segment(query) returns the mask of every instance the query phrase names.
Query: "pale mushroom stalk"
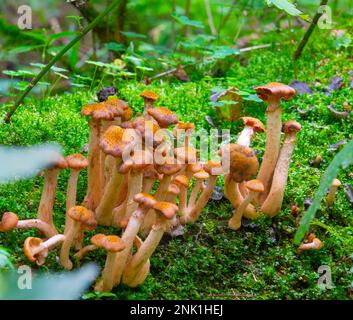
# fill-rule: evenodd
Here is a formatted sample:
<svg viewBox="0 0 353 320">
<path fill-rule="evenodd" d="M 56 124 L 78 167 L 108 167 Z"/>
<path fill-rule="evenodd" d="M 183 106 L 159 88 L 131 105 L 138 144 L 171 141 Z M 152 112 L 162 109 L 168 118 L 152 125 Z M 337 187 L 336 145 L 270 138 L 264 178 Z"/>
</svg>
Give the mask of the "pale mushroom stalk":
<svg viewBox="0 0 353 320">
<path fill-rule="evenodd" d="M 246 126 L 242 131 L 239 136 L 237 140 L 237 143 L 241 145 L 248 146 L 249 148 L 251 141 L 251 140 L 254 134 L 254 129 L 251 127 Z"/>
<path fill-rule="evenodd" d="M 69 179 L 67 188 L 66 199 L 66 212 L 68 212 L 70 208 L 71 208 L 76 205 L 77 187 L 79 172 L 78 170 L 71 170 L 70 178 Z M 65 230 L 68 230 L 72 223 L 72 219 L 66 216 L 65 226 Z"/>
<path fill-rule="evenodd" d="M 300 124 L 293 121 L 288 121 L 284 126 L 285 136 L 283 145 L 281 149 L 277 164 L 273 176 L 271 188 L 269 194 L 264 202 L 261 207 L 262 212 L 271 217 L 275 216 L 279 213 L 281 209 L 284 196 L 284 193 L 288 178 L 288 174 L 291 158 L 295 147 L 296 141 L 296 135 L 300 128 Z"/>
<path fill-rule="evenodd" d="M 175 205 L 167 202 L 157 202 L 154 206 L 158 217 L 147 237 L 142 244 L 133 257 L 129 261 L 127 265 L 123 274 L 123 283 L 128 284 L 134 279 L 139 272 L 145 265 L 154 252 L 161 240 L 167 228 L 168 223 L 175 215 L 179 208 Z"/>
<path fill-rule="evenodd" d="M 103 289 L 102 291 L 106 292 L 110 292 L 112 290 L 114 281 L 114 269 L 117 255 L 121 252 L 108 252 L 103 273 L 103 277 L 102 281 Z"/>
<path fill-rule="evenodd" d="M 74 255 L 77 260 L 81 260 L 84 257 L 90 252 L 95 250 L 99 248 L 98 247 L 94 245 L 88 245 L 86 246 L 81 249 Z"/>
<path fill-rule="evenodd" d="M 49 250 L 55 247 L 59 244 L 64 242 L 65 238 L 65 235 L 60 234 L 56 234 L 58 235 L 55 235 L 50 238 L 42 243 L 39 247 L 34 250 L 34 255 L 38 254 L 39 253 L 44 250 Z"/>
<path fill-rule="evenodd" d="M 328 196 L 327 201 L 327 205 L 328 203 L 329 208 L 331 208 L 333 207 L 336 194 L 337 190 L 341 185 L 341 183 L 338 179 L 334 179 L 331 185 Z"/>
<path fill-rule="evenodd" d="M 65 238 L 61 248 L 59 260 L 60 263 L 65 269 L 70 270 L 72 269 L 73 265 L 69 258 L 70 250 L 73 241 L 75 237 L 80 230 L 80 224 L 74 221 L 71 226 L 71 227 L 67 232 L 65 235 Z"/>
<path fill-rule="evenodd" d="M 52 226 L 41 220 L 37 219 L 29 219 L 27 220 L 19 220 L 16 226 L 17 229 L 30 229 L 34 228 L 39 230 L 46 238 L 50 238 L 57 234 L 56 230 L 52 228 Z"/>
<path fill-rule="evenodd" d="M 127 262 L 133 246 L 134 241 L 137 235 L 143 220 L 147 212 L 157 201 L 151 196 L 143 193 L 135 194 L 134 201 L 138 203 L 138 207 L 135 211 L 131 216 L 129 220 L 126 228 L 123 234 L 121 239 L 125 244 L 125 249 L 116 255 L 114 268 L 115 272 L 113 285 L 118 285 L 121 281 L 122 275 L 124 271 Z"/>
<path fill-rule="evenodd" d="M 117 169 L 121 162 L 121 158 L 115 158 L 115 165 L 116 167 L 110 180 L 106 188 L 101 201 L 96 211 L 96 218 L 99 224 L 108 226 L 112 224 L 113 210 L 115 206 L 115 202 L 116 198 L 124 179 L 124 175 L 120 174 Z"/>
<path fill-rule="evenodd" d="M 198 179 L 192 191 L 191 192 L 188 203 L 188 206 L 192 207 L 190 208 L 194 207 L 197 199 L 197 197 L 199 193 L 203 188 L 203 181 Z"/>
<path fill-rule="evenodd" d="M 228 224 L 229 227 L 234 230 L 238 230 L 241 226 L 241 220 L 246 208 L 257 195 L 259 192 L 263 192 L 264 188 L 262 182 L 258 180 L 251 180 L 246 183 L 247 188 L 249 189 L 249 193 L 247 197 L 245 198 L 229 221 Z"/>
<path fill-rule="evenodd" d="M 38 209 L 37 218 L 42 221 L 49 225 L 51 229 L 55 230 L 55 234 L 57 231 L 53 222 L 53 210 L 56 194 L 57 184 L 57 180 L 59 169 L 53 168 L 45 171 L 44 176 L 44 184 L 40 202 Z"/>
<path fill-rule="evenodd" d="M 130 183 L 128 188 L 128 192 L 126 200 L 126 210 L 125 215 L 124 213 L 125 218 L 129 218 L 133 212 L 137 209 L 138 205 L 134 200 L 133 201 L 135 195 L 141 192 L 142 192 L 143 178 L 143 171 L 138 170 L 137 172 L 132 171 L 130 175 Z"/>
<path fill-rule="evenodd" d="M 98 121 L 91 119 L 89 123 L 90 130 L 89 141 L 88 162 L 89 160 L 88 173 L 88 178 L 87 195 L 85 201 L 86 206 L 90 209 L 95 210 L 99 205 L 103 188 L 102 178 L 101 161 L 101 151 L 99 147 L 100 129 L 101 126 L 100 121 Z"/>
<path fill-rule="evenodd" d="M 155 180 L 151 179 L 143 179 L 143 183 L 142 190 L 143 193 L 150 193 L 153 187 Z"/>
</svg>

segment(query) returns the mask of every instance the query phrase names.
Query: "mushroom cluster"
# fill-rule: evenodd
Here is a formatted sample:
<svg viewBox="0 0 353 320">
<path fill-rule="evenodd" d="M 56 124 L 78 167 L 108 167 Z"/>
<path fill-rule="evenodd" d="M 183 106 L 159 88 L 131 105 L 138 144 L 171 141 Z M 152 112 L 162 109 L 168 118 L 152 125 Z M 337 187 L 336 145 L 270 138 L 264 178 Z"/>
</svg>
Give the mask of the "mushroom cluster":
<svg viewBox="0 0 353 320">
<path fill-rule="evenodd" d="M 283 84 L 272 83 L 255 89 L 262 100 L 270 102 L 267 111 L 267 129 L 257 118 L 243 117 L 244 127 L 236 143 L 222 146 L 218 153 L 222 160 L 198 161 L 199 150 L 192 144 L 191 137 L 195 129 L 194 124 L 180 122 L 175 114 L 167 108 L 154 105 L 159 98 L 155 92 L 145 91 L 140 95 L 144 100 L 143 114 L 133 118 L 133 112 L 125 101 L 112 96 L 101 102 L 90 104 L 82 108 L 81 114 L 89 118 L 89 138 L 88 159 L 78 153 L 64 158 L 59 154 L 54 164 L 44 172 L 44 185 L 36 219 L 19 220 L 15 213 L 8 212 L 3 215 L 0 224 L 0 232 L 8 232 L 14 229 L 35 228 L 41 233 L 42 238 L 28 237 L 24 244 L 24 253 L 29 260 L 40 266 L 44 263 L 49 251 L 60 245 L 59 263 L 67 270 L 73 269 L 73 257 L 78 264 L 90 251 L 106 249 L 106 261 L 102 276 L 95 285 L 96 291 L 108 292 L 121 283 L 134 288 L 143 283 L 149 273 L 151 257 L 166 232 L 171 234 L 185 225 L 196 221 L 210 199 L 219 175 L 225 175 L 225 194 L 236 210 L 229 222 L 229 227 L 234 230 L 240 229 L 242 216 L 255 220 L 261 211 L 272 217 L 280 211 L 290 163 L 300 125 L 294 121 L 288 121 L 283 125 L 284 141 L 281 147 L 281 99 L 289 100 L 296 91 Z M 67 187 L 65 224 L 63 233 L 59 234 L 53 220 L 53 211 L 56 195 L 57 181 L 60 170 L 70 169 L 70 176 Z M 255 151 L 250 146 L 254 134 L 267 132 L 265 153 L 260 167 Z M 87 168 L 87 191 L 82 204 L 77 203 L 77 185 L 80 172 Z M 84 245 L 85 233 L 95 230 L 98 225 L 115 227 L 120 236 L 98 233 L 91 237 L 91 243 Z M 226 163 L 230 170 L 225 172 Z"/>
</svg>

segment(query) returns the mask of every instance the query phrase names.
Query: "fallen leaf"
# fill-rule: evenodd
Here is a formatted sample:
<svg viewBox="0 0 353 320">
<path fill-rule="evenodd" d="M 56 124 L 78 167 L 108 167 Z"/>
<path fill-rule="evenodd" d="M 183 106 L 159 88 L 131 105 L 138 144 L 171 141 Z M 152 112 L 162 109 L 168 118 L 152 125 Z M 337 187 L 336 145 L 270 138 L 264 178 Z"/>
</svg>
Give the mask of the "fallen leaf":
<svg viewBox="0 0 353 320">
<path fill-rule="evenodd" d="M 190 79 L 182 65 L 178 65 L 175 72 L 174 73 L 175 77 L 180 80 L 185 82 L 189 82 L 190 80 Z"/>
<path fill-rule="evenodd" d="M 346 195 L 349 201 L 353 204 L 353 189 L 351 185 L 349 184 L 345 184 L 344 189 Z"/>
<path fill-rule="evenodd" d="M 288 85 L 291 87 L 296 90 L 298 94 L 312 94 L 313 92 L 313 91 L 307 83 L 296 80 L 294 80 Z"/>
<path fill-rule="evenodd" d="M 331 91 L 337 90 L 341 89 L 344 85 L 344 84 L 342 76 L 336 76 L 331 79 L 329 87 Z"/>
<path fill-rule="evenodd" d="M 332 104 L 328 105 L 328 108 L 333 116 L 336 118 L 341 119 L 341 118 L 345 118 L 349 117 L 350 113 L 351 112 L 343 111 L 338 111 L 335 109 L 334 108 Z"/>
<path fill-rule="evenodd" d="M 345 140 L 341 140 L 337 142 L 337 143 L 329 145 L 328 148 L 329 149 L 333 150 L 337 150 L 340 146 L 347 144 L 347 141 Z"/>
</svg>

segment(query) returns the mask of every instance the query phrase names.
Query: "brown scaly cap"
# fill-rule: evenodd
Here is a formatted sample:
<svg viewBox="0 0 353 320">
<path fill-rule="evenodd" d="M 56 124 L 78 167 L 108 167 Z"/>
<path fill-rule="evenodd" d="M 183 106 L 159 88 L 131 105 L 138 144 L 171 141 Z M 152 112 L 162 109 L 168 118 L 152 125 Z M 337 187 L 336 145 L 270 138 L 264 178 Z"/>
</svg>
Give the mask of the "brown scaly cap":
<svg viewBox="0 0 353 320">
<path fill-rule="evenodd" d="M 2 217 L 2 219 L 0 223 L 0 232 L 6 232 L 11 231 L 16 228 L 18 221 L 19 220 L 17 215 L 15 213 L 9 212 L 5 212 Z"/>
<path fill-rule="evenodd" d="M 279 99 L 283 99 L 287 101 L 289 100 L 295 95 L 296 91 L 291 87 L 281 83 L 273 82 L 266 85 L 255 88 L 256 92 L 260 99 L 264 101 L 268 101 L 273 97 Z"/>
<path fill-rule="evenodd" d="M 134 172 L 143 170 L 148 167 L 150 166 L 150 165 L 153 161 L 153 156 L 151 152 L 142 150 L 136 150 L 130 158 L 125 160 L 120 166 L 118 170 L 121 174 L 125 174 L 129 171 L 131 170 Z"/>
<path fill-rule="evenodd" d="M 94 235 L 91 239 L 91 243 L 96 246 L 98 247 L 102 247 L 103 240 L 104 240 L 106 236 L 103 234 L 99 234 L 101 233 Z"/>
<path fill-rule="evenodd" d="M 265 132 L 266 130 L 264 125 L 259 119 L 251 117 L 243 117 L 241 118 L 244 124 L 244 126 L 252 127 L 255 132 Z"/>
<path fill-rule="evenodd" d="M 87 167 L 88 167 L 89 163 L 87 159 L 82 155 L 78 153 L 77 154 L 73 154 L 66 157 L 66 161 L 69 168 L 75 170 L 81 170 Z"/>
<path fill-rule="evenodd" d="M 123 240 L 119 237 L 115 235 L 108 235 L 107 237 L 106 235 L 102 242 L 102 248 L 109 252 L 118 252 L 123 251 L 126 247 L 126 246 Z"/>
<path fill-rule="evenodd" d="M 147 113 L 155 119 L 158 123 L 161 128 L 166 128 L 171 125 L 178 123 L 178 119 L 176 115 L 170 110 L 164 107 L 160 107 L 156 108 L 152 108 L 147 110 Z"/>
<path fill-rule="evenodd" d="M 187 165 L 186 170 L 192 173 L 195 173 L 203 169 L 203 164 L 199 162 L 195 163 L 192 163 Z"/>
<path fill-rule="evenodd" d="M 68 164 L 66 160 L 62 155 L 58 153 L 59 154 L 55 154 L 55 158 L 52 163 L 49 167 L 48 170 L 54 169 L 53 170 L 57 169 L 61 170 L 62 169 L 66 169 L 68 166 Z"/>
<path fill-rule="evenodd" d="M 247 189 L 249 189 L 249 190 L 257 193 L 261 193 L 264 192 L 264 186 L 262 182 L 259 180 L 255 179 L 253 180 L 247 181 L 245 185 L 246 185 Z"/>
<path fill-rule="evenodd" d="M 139 193 L 134 196 L 134 201 L 140 205 L 141 206 L 147 208 L 152 208 L 156 203 L 157 202 L 156 199 L 152 196 L 148 194 L 144 193 Z"/>
<path fill-rule="evenodd" d="M 110 126 L 104 133 L 101 138 L 100 142 L 100 146 L 103 151 L 107 154 L 111 155 L 114 157 L 121 157 L 123 152 L 129 145 L 133 141 L 129 141 L 128 137 L 125 135 L 124 137 L 125 130 L 123 129 L 119 126 Z"/>
<path fill-rule="evenodd" d="M 230 174 L 231 178 L 238 182 L 248 181 L 252 179 L 257 173 L 259 165 L 258 160 L 255 153 L 251 148 L 237 144 L 230 144 L 225 147 L 229 148 L 230 156 Z M 222 148 L 218 152 L 221 157 L 222 155 Z"/>
<path fill-rule="evenodd" d="M 180 189 L 178 185 L 173 183 L 171 183 L 168 188 L 168 193 L 175 195 L 178 195 L 180 193 Z"/>
<path fill-rule="evenodd" d="M 149 124 L 149 125 L 152 129 L 152 133 L 155 134 L 159 129 L 160 131 L 160 127 L 156 120 L 152 119 L 151 120 L 147 120 L 143 117 L 141 116 L 136 118 L 132 121 L 127 122 L 123 122 L 120 126 L 125 129 L 134 129 L 138 132 L 139 132 L 142 138 L 145 138 L 146 130 L 146 126 L 148 122 Z"/>
<path fill-rule="evenodd" d="M 73 206 L 68 212 L 69 217 L 76 221 L 81 223 L 85 226 L 89 228 L 95 228 L 97 224 L 97 223 L 94 217 L 94 213 L 86 208 L 82 206 Z"/>
<path fill-rule="evenodd" d="M 45 261 L 46 258 L 48 254 L 48 250 L 46 249 L 41 250 L 38 254 L 34 251 L 39 248 L 43 242 L 43 240 L 39 238 L 33 237 L 27 237 L 24 243 L 24 253 L 27 258 L 32 262 L 34 262 L 38 265 L 42 265 Z"/>
<path fill-rule="evenodd" d="M 152 164 L 145 168 L 144 175 L 144 179 L 156 180 L 160 180 L 161 179 L 161 175 L 157 172 Z"/>
<path fill-rule="evenodd" d="M 120 99 L 119 99 L 115 96 L 111 96 L 107 99 L 108 100 L 104 102 L 106 106 L 114 115 L 114 117 L 121 117 L 122 121 L 128 121 L 132 118 L 133 114 L 132 110 L 128 105 L 128 103 Z"/>
<path fill-rule="evenodd" d="M 189 186 L 189 179 L 184 175 L 177 175 L 173 180 L 172 182 L 175 184 L 176 184 L 180 187 L 184 186 L 184 187 L 188 188 Z"/>
<path fill-rule="evenodd" d="M 283 126 L 283 132 L 286 133 L 292 133 L 299 132 L 301 128 L 301 125 L 297 122 L 293 120 L 288 120 Z"/>
<path fill-rule="evenodd" d="M 155 92 L 151 91 L 144 91 L 139 95 L 145 99 L 153 101 L 155 101 L 159 99 L 159 97 Z"/>
<path fill-rule="evenodd" d="M 173 175 L 180 171 L 182 169 L 182 165 L 177 163 L 176 163 L 175 159 L 171 158 L 167 158 L 165 164 L 156 164 L 155 167 L 158 173 L 170 176 L 171 175 Z"/>
<path fill-rule="evenodd" d="M 178 211 L 178 206 L 177 206 L 174 204 L 167 202 L 157 202 L 153 207 L 157 214 L 159 214 L 163 217 L 169 220 L 173 218 L 176 214 Z"/>
<path fill-rule="evenodd" d="M 200 180 L 207 180 L 209 178 L 209 174 L 204 170 L 199 170 L 201 171 L 196 172 L 193 176 L 195 179 Z"/>
<path fill-rule="evenodd" d="M 174 154 L 178 161 L 182 163 L 183 164 L 191 163 L 195 163 L 197 159 L 197 151 L 195 148 L 191 147 L 180 147 L 174 149 Z"/>
<path fill-rule="evenodd" d="M 178 121 L 176 128 L 179 129 L 185 130 L 186 131 L 190 130 L 191 131 L 195 130 L 195 125 L 192 123 Z"/>
<path fill-rule="evenodd" d="M 104 102 L 100 103 L 95 103 L 87 105 L 81 109 L 81 114 L 85 116 L 90 117 L 95 120 L 113 120 L 114 116 L 114 113 L 110 110 L 109 110 Z"/>
<path fill-rule="evenodd" d="M 219 169 L 223 166 L 222 165 L 220 161 L 210 160 L 208 162 L 203 165 L 203 169 L 210 175 L 216 175 L 214 174 L 213 173 L 213 169 Z M 221 174 L 219 173 L 215 174 L 217 175 Z"/>
</svg>

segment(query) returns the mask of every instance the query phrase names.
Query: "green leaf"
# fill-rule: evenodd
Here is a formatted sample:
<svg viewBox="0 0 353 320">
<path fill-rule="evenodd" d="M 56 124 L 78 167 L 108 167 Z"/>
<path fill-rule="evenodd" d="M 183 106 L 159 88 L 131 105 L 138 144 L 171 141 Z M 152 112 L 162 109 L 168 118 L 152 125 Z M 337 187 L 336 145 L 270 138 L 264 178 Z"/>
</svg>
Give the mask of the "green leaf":
<svg viewBox="0 0 353 320">
<path fill-rule="evenodd" d="M 191 20 L 186 16 L 180 16 L 173 14 L 172 17 L 174 19 L 179 23 L 185 26 L 188 26 L 203 29 L 204 27 L 204 26 L 201 21 Z"/>
<path fill-rule="evenodd" d="M 125 32 L 121 31 L 120 33 L 126 37 L 132 39 L 132 38 L 139 39 L 146 39 L 147 37 L 146 35 L 134 32 Z"/>
<path fill-rule="evenodd" d="M 269 6 L 272 5 L 273 5 L 289 14 L 290 15 L 295 16 L 299 16 L 303 14 L 300 10 L 298 10 L 294 4 L 287 0 L 266 0 L 266 1 Z"/>
<path fill-rule="evenodd" d="M 7 269 L 13 269 L 13 266 L 10 260 L 10 254 L 7 250 L 6 248 L 0 246 L 0 270 Z"/>
<path fill-rule="evenodd" d="M 214 49 L 212 57 L 211 55 L 211 58 L 216 59 L 223 59 L 229 56 L 235 55 L 239 55 L 240 53 L 239 49 L 230 47 L 228 46 L 218 46 Z"/>
<path fill-rule="evenodd" d="M 121 52 L 125 51 L 126 48 L 125 47 L 123 44 L 115 42 L 110 42 L 105 45 L 107 49 L 113 51 L 117 52 Z"/>
<path fill-rule="evenodd" d="M 48 40 L 48 43 L 52 43 L 50 42 L 63 38 L 68 38 L 76 35 L 77 33 L 78 32 L 70 31 L 64 31 L 66 32 L 62 32 L 54 34 L 51 35 Z"/>
<path fill-rule="evenodd" d="M 38 49 L 43 47 L 45 45 L 25 45 L 27 46 L 23 46 L 15 47 L 15 48 L 10 50 L 9 53 L 10 54 L 17 54 L 24 53 Z"/>
<path fill-rule="evenodd" d="M 315 195 L 312 203 L 308 210 L 302 218 L 300 224 L 299 228 L 296 233 L 294 241 L 296 245 L 300 244 L 305 235 L 309 231 L 310 223 L 315 216 L 317 210 L 319 210 L 321 202 L 323 198 L 326 194 L 326 190 L 331 186 L 332 182 L 338 174 L 341 167 L 345 168 L 353 164 L 353 139 L 338 153 L 328 167 L 321 179 L 319 188 Z"/>
</svg>

